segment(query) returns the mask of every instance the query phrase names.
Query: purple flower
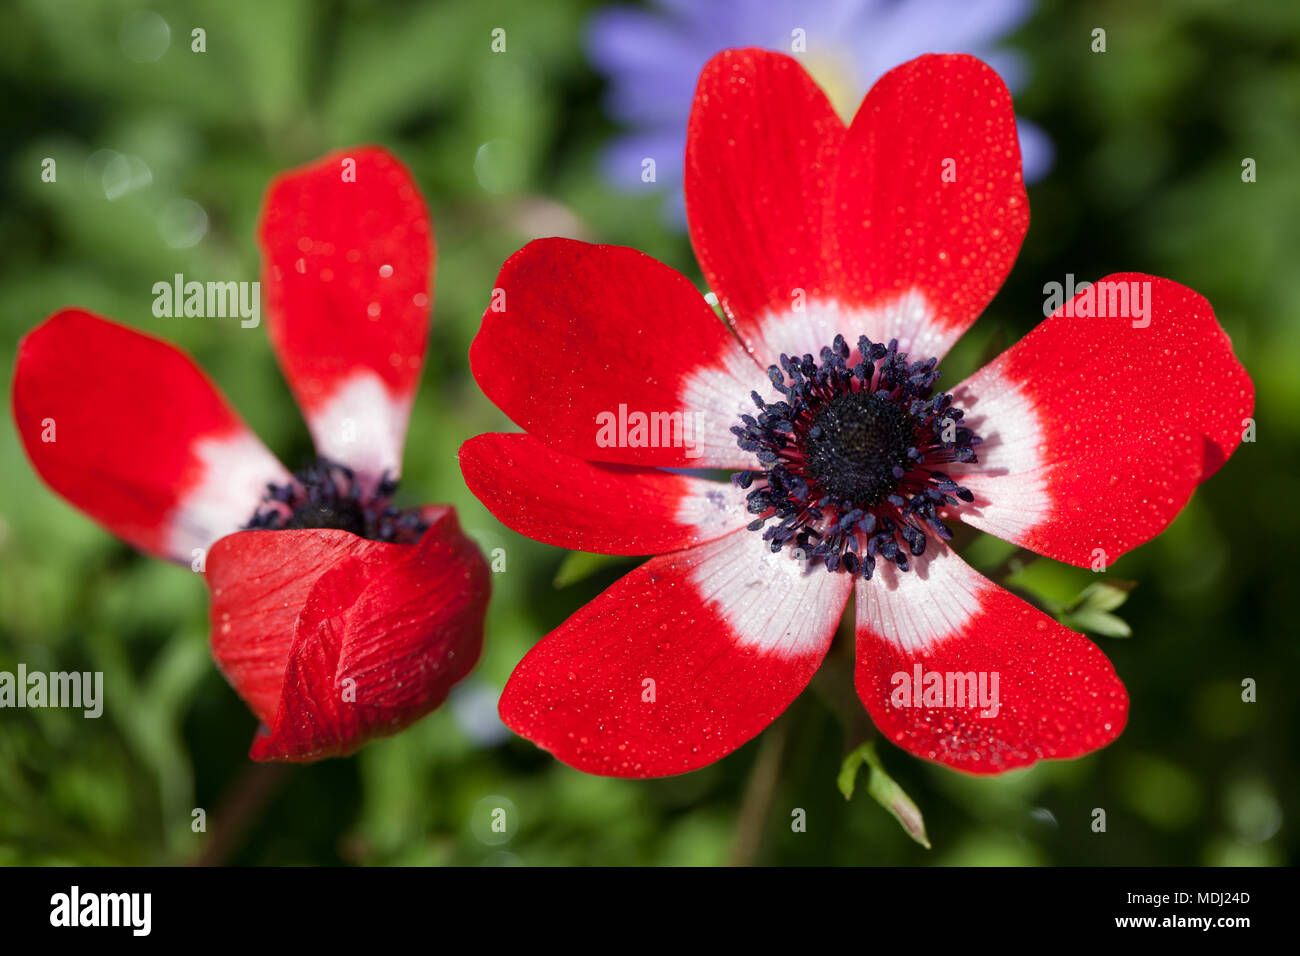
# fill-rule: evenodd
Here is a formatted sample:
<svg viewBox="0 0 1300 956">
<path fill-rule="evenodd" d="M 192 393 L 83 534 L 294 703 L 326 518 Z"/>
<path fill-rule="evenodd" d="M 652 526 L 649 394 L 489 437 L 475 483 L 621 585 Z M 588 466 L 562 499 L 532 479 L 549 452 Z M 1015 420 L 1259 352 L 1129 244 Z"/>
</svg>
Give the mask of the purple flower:
<svg viewBox="0 0 1300 956">
<path fill-rule="evenodd" d="M 996 45 L 1030 16 L 1035 0 L 694 0 L 652 0 L 649 8 L 611 7 L 597 12 L 590 24 L 586 43 L 590 59 L 610 83 L 606 102 L 609 113 L 629 128 L 605 150 L 602 169 L 611 185 L 630 192 L 656 187 L 671 189 L 668 212 L 679 225 L 685 221 L 681 184 L 687 122 L 699 71 L 712 55 L 725 48 L 755 46 L 795 55 L 820 84 L 847 122 L 873 83 L 888 70 L 923 53 L 971 53 L 991 64 L 1014 92 L 1023 84 L 1027 70 L 1021 53 Z M 1042 129 L 1020 118 L 1018 122 L 1025 180 L 1040 179 L 1053 165 L 1054 145 Z M 642 181 L 644 159 L 655 161 L 655 187 Z"/>
</svg>

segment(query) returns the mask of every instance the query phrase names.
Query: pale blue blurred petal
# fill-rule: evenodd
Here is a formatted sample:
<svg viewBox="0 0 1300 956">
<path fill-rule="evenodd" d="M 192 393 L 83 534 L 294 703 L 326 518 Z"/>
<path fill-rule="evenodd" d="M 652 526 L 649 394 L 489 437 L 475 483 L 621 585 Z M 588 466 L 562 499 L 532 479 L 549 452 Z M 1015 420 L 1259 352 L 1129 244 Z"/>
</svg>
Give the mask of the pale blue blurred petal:
<svg viewBox="0 0 1300 956">
<path fill-rule="evenodd" d="M 1024 179 L 1029 184 L 1043 179 L 1054 165 L 1055 157 L 1054 143 L 1046 132 L 1041 127 L 1029 120 L 1017 118 L 1017 127 L 1020 143 Z"/>
<path fill-rule="evenodd" d="M 997 44 L 1026 21 L 1035 8 L 1034 0 L 830 0 L 818 4 L 794 0 L 654 0 L 648 8 L 612 7 L 597 12 L 590 22 L 587 39 L 588 56 L 608 81 L 607 107 L 611 115 L 631 127 L 605 153 L 601 167 L 610 182 L 621 190 L 657 189 L 665 194 L 669 222 L 684 223 L 681 176 L 686 130 L 698 73 L 710 56 L 722 49 L 753 45 L 791 54 L 792 30 L 802 30 L 808 46 L 798 57 L 813 70 L 831 65 L 847 78 L 849 99 L 857 101 L 887 70 L 927 52 L 958 52 L 976 55 L 990 64 L 1013 91 L 1023 88 L 1029 73 L 1022 53 Z M 1020 124 L 1027 182 L 1042 178 L 1054 160 L 1054 149 L 1045 132 L 1031 124 Z M 655 185 L 641 182 L 641 160 L 653 156 L 658 166 Z"/>
</svg>

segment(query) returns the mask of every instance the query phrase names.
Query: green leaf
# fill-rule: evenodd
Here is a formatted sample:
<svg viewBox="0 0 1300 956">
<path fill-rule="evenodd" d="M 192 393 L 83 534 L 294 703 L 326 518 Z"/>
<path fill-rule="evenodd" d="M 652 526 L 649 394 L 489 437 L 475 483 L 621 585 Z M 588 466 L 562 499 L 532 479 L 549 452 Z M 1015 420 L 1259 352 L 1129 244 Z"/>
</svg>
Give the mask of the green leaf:
<svg viewBox="0 0 1300 956">
<path fill-rule="evenodd" d="M 906 793 L 886 772 L 875 750 L 874 741 L 866 741 L 844 757 L 837 779 L 837 785 L 847 801 L 851 798 L 855 790 L 858 771 L 864 763 L 869 769 L 867 792 L 894 817 L 913 840 L 927 849 L 931 848 L 921 811 Z"/>
<path fill-rule="evenodd" d="M 557 570 L 553 580 L 554 587 L 563 588 L 576 583 L 608 567 L 629 560 L 627 556 L 598 554 L 576 551 L 567 554 Z"/>
<path fill-rule="evenodd" d="M 860 768 L 866 759 L 863 751 L 870 746 L 870 743 L 864 743 L 846 755 L 842 763 L 837 779 L 837 785 L 846 800 L 851 800 L 856 784 L 856 779 Z"/>
<path fill-rule="evenodd" d="M 1131 638 L 1132 630 L 1123 619 L 1104 610 L 1090 610 L 1066 614 L 1061 617 L 1061 622 L 1075 630 L 1098 634 L 1109 637 L 1120 638 Z"/>
<path fill-rule="evenodd" d="M 1123 605 L 1137 583 L 1132 581 L 1110 580 L 1092 583 L 1086 588 L 1059 613 L 1059 621 L 1073 629 L 1118 638 L 1131 637 L 1132 630 L 1125 621 L 1111 612 Z"/>
<path fill-rule="evenodd" d="M 1116 580 L 1109 580 L 1092 583 L 1082 591 L 1067 608 L 1067 613 L 1095 610 L 1105 612 L 1113 611 L 1123 605 L 1131 592 L 1137 585 L 1136 581 Z"/>
</svg>

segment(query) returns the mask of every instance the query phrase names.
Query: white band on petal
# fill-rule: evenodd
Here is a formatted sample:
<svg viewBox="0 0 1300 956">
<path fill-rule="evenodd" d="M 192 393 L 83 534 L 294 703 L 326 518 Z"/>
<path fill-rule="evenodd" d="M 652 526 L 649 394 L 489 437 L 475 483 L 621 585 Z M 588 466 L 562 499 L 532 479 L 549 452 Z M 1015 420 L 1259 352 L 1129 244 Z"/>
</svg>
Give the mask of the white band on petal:
<svg viewBox="0 0 1300 956">
<path fill-rule="evenodd" d="M 909 655 L 932 650 L 947 637 L 963 633 L 969 621 L 980 612 L 982 594 L 995 585 L 968 565 L 945 545 L 931 538 L 924 555 L 912 559 L 912 570 L 902 573 L 890 562 L 880 561 L 874 578 L 859 581 L 857 618 L 871 630 Z"/>
<path fill-rule="evenodd" d="M 692 439 L 700 453 L 692 458 L 692 466 L 704 468 L 748 469 L 758 467 L 757 457 L 739 449 L 730 428 L 739 423 L 740 414 L 754 414 L 757 410 L 749 394 L 755 390 L 765 395 L 772 389 L 764 372 L 734 342 L 712 363 L 700 366 L 686 377 L 679 392 L 680 411 L 694 423 Z"/>
<path fill-rule="evenodd" d="M 167 552 L 173 559 L 185 563 L 193 562 L 195 549 L 205 550 L 221 537 L 239 530 L 249 522 L 266 494 L 268 484 L 287 484 L 292 476 L 252 432 L 241 431 L 224 438 L 200 438 L 190 449 L 201 464 L 202 475 L 198 483 L 184 494 L 173 512 L 168 515 Z"/>
<path fill-rule="evenodd" d="M 362 481 L 375 482 L 386 472 L 394 479 L 400 475 L 403 449 L 412 401 L 400 401 L 394 398 L 379 376 L 367 370 L 359 370 L 346 380 L 330 398 L 310 411 L 306 417 L 319 456 L 349 467 Z"/>
<path fill-rule="evenodd" d="M 834 299 L 809 299 L 780 312 L 768 311 L 760 319 L 762 341 L 754 343 L 758 359 L 765 364 L 777 364 L 782 353 L 793 356 L 807 354 L 818 357 L 822 348 L 831 345 L 836 335 L 843 335 L 851 348 L 856 346 L 859 336 L 866 335 L 874 342 L 887 344 L 892 339 L 898 339 L 900 351 L 906 351 L 912 361 L 943 357 L 962 332 L 962 326 L 946 330 L 935 321 L 935 311 L 918 289 L 910 289 L 889 300 L 867 307 L 846 306 Z"/>
<path fill-rule="evenodd" d="M 679 503 L 674 517 L 678 523 L 698 529 L 700 541 L 711 540 L 744 527 L 753 517 L 748 511 L 746 505 L 747 492 L 730 482 L 696 480 L 691 485 L 691 493 L 684 496 Z"/>
<path fill-rule="evenodd" d="M 1048 490 L 1049 467 L 1044 460 L 1045 437 L 1035 405 L 1014 382 L 999 372 L 995 365 L 988 365 L 953 390 L 954 403 L 966 411 L 965 424 L 984 440 L 975 450 L 978 458 L 975 463 L 950 465 L 948 474 L 975 494 L 975 501 L 958 509 L 958 516 L 969 525 L 1012 542 L 1020 542 L 1028 531 L 1049 517 L 1053 505 Z"/>
<path fill-rule="evenodd" d="M 844 610 L 853 582 L 852 575 L 827 572 L 823 566 L 810 566 L 793 558 L 788 550 L 773 554 L 759 532 L 742 530 L 684 553 L 684 559 L 692 562 L 691 577 L 702 599 L 726 621 L 740 644 L 770 654 L 791 658 L 824 653 Z"/>
</svg>

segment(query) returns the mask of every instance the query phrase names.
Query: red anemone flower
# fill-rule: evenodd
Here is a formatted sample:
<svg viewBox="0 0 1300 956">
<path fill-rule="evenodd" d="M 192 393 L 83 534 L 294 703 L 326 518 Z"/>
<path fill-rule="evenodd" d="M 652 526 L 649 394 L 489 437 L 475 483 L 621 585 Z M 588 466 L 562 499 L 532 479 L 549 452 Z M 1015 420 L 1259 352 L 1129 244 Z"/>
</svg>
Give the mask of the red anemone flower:
<svg viewBox="0 0 1300 956">
<path fill-rule="evenodd" d="M 469 488 L 507 525 L 544 543 L 596 552 L 654 555 L 541 640 L 515 669 L 499 705 L 506 724 L 572 766 L 595 773 L 641 778 L 690 771 L 726 755 L 771 723 L 811 681 L 856 586 L 856 691 L 883 735 L 911 753 L 971 773 L 997 773 L 1045 758 L 1072 758 L 1112 742 L 1127 721 L 1127 693 L 1098 647 L 971 569 L 947 544 L 955 520 L 1072 565 L 1108 562 L 1160 532 L 1237 445 L 1254 393 L 1207 301 L 1182 285 L 1146 275 L 1117 275 L 1059 308 L 1024 339 L 949 392 L 937 391 L 938 362 L 999 289 L 1029 224 L 1011 98 L 994 71 L 968 55 L 922 56 L 887 73 L 870 92 L 847 128 L 795 59 L 754 49 L 721 52 L 703 69 L 688 130 L 686 196 L 694 251 L 729 323 L 723 324 L 687 278 L 635 250 L 555 239 L 535 241 L 506 261 L 469 358 L 483 392 L 527 433 L 478 435 L 460 450 Z M 728 469 L 729 485 L 680 469 Z"/>
<path fill-rule="evenodd" d="M 309 426 L 320 459 L 293 476 L 268 451 L 191 359 L 171 345 L 75 308 L 55 313 L 21 341 L 13 385 L 13 414 L 28 455 L 45 482 L 70 502 L 138 549 L 203 570 L 211 593 L 212 651 L 226 678 L 264 725 L 249 751 L 253 759 L 306 761 L 353 752 L 371 737 L 394 733 L 438 706 L 478 659 L 490 580 L 485 562 L 447 505 L 400 510 L 392 506 L 407 424 L 427 345 L 434 241 L 426 208 L 406 168 L 382 149 L 367 147 L 341 152 L 278 178 L 265 199 L 260 231 L 272 345 Z"/>
</svg>

